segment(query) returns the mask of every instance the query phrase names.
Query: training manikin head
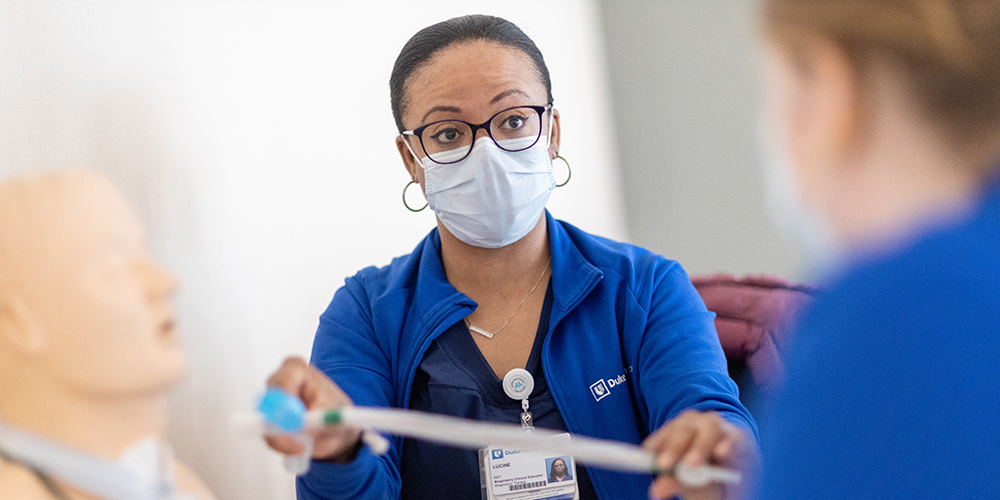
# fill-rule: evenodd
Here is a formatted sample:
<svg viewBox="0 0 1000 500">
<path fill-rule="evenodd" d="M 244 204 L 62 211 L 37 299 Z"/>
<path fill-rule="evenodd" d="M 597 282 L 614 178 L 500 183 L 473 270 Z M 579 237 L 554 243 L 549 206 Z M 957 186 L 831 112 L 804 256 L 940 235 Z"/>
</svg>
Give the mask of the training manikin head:
<svg viewBox="0 0 1000 500">
<path fill-rule="evenodd" d="M 176 286 L 172 277 L 152 262 L 145 247 L 144 229 L 112 184 L 98 176 L 87 172 L 66 172 L 22 177 L 0 183 L 0 379 L 0 422 L 29 402 L 11 400 L 28 389 L 39 397 L 86 401 L 157 397 L 177 382 L 184 372 L 184 357 L 174 326 L 169 300 Z"/>
</svg>

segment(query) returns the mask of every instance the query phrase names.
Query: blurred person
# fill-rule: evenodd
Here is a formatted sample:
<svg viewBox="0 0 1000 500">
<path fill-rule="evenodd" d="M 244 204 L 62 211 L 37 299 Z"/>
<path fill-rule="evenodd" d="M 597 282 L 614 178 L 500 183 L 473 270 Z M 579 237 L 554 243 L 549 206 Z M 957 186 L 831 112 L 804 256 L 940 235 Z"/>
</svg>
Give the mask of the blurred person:
<svg viewBox="0 0 1000 500">
<path fill-rule="evenodd" d="M 494 422 L 522 422 L 522 402 L 505 396 L 500 380 L 513 368 L 527 369 L 534 376 L 534 390 L 528 398 L 533 425 L 637 444 L 643 442 L 658 453 L 664 470 L 682 460 L 689 464 L 725 463 L 756 451 L 756 425 L 740 402 L 709 313 L 680 265 L 641 248 L 593 236 L 550 215 L 544 208 L 555 185 L 552 162 L 559 157 L 561 128 L 544 59 L 535 44 L 515 25 L 497 17 L 476 15 L 449 19 L 417 32 L 399 53 L 390 80 L 391 105 L 399 132 L 394 145 L 411 180 L 404 190 L 404 204 L 414 212 L 427 207 L 407 204 L 406 189 L 420 190 L 437 217 L 437 227 L 409 254 L 380 269 L 367 268 L 347 280 L 321 317 L 310 364 L 293 357 L 268 382 L 300 397 L 310 409 L 352 405 L 405 408 Z M 360 445 L 359 431 L 340 426 L 316 436 L 311 470 L 296 481 L 300 499 L 373 498 L 479 498 L 482 492 L 477 452 L 395 437 L 387 454 L 379 457 Z M 578 467 L 575 474 L 581 499 L 640 498 L 648 494 L 652 476 Z M 676 480 L 665 475 L 656 480 L 662 497 L 683 492 Z M 269 439 L 271 446 L 284 453 L 299 453 L 303 447 L 290 439 Z M 713 495 L 713 487 L 683 493 Z"/>
<path fill-rule="evenodd" d="M 769 174 L 783 218 L 817 250 L 825 272 L 823 292 L 801 322 L 789 364 L 786 388 L 771 411 L 763 446 L 765 473 L 761 499 L 920 498 L 1000 498 L 1000 434 L 994 418 L 1000 411 L 1000 158 L 1000 2 L 993 0 L 762 0 L 764 104 L 762 118 L 770 149 Z"/>
</svg>

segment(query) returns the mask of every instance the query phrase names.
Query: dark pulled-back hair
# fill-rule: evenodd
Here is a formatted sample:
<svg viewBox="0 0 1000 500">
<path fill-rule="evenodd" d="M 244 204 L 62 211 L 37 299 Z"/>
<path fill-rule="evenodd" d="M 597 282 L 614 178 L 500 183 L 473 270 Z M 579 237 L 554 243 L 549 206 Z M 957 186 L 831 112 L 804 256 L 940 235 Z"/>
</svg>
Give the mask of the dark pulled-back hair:
<svg viewBox="0 0 1000 500">
<path fill-rule="evenodd" d="M 455 44 L 469 41 L 484 40 L 489 41 L 520 50 L 530 57 L 546 89 L 548 102 L 552 102 L 551 80 L 543 56 L 533 41 L 516 25 L 502 18 L 486 15 L 467 15 L 446 20 L 422 29 L 410 38 L 401 51 L 395 62 L 390 79 L 390 97 L 393 115 L 399 131 L 403 132 L 402 116 L 406 106 L 405 86 L 407 81 L 414 72 L 430 61 L 437 52 Z"/>
</svg>

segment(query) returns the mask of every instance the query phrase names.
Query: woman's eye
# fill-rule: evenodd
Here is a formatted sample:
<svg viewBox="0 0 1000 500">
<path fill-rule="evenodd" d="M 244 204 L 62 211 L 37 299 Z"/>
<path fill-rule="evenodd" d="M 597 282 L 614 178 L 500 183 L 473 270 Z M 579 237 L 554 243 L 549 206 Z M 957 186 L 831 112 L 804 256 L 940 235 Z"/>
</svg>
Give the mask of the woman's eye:
<svg viewBox="0 0 1000 500">
<path fill-rule="evenodd" d="M 448 128 L 439 131 L 433 134 L 431 138 L 437 142 L 443 144 L 445 144 L 453 142 L 459 138 L 460 134 L 458 130 L 454 128 Z"/>
<path fill-rule="evenodd" d="M 510 116 L 505 119 L 503 123 L 503 127 L 507 129 L 518 129 L 524 126 L 525 122 L 525 118 L 521 116 Z"/>
</svg>

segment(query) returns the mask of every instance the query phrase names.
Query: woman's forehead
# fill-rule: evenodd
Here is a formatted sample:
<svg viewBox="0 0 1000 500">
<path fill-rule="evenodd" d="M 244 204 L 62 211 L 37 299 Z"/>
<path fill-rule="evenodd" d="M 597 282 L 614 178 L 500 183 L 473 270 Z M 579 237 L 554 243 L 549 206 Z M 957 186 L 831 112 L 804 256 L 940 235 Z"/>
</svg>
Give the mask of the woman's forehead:
<svg viewBox="0 0 1000 500">
<path fill-rule="evenodd" d="M 515 105 L 545 105 L 547 93 L 538 71 L 530 57 L 521 50 L 486 41 L 475 41 L 458 44 L 442 50 L 408 79 L 406 87 L 406 107 L 403 118 L 406 126 L 412 128 L 428 121 L 434 121 L 437 115 L 444 117 L 465 119 L 469 121 L 486 119 L 498 110 Z"/>
</svg>

